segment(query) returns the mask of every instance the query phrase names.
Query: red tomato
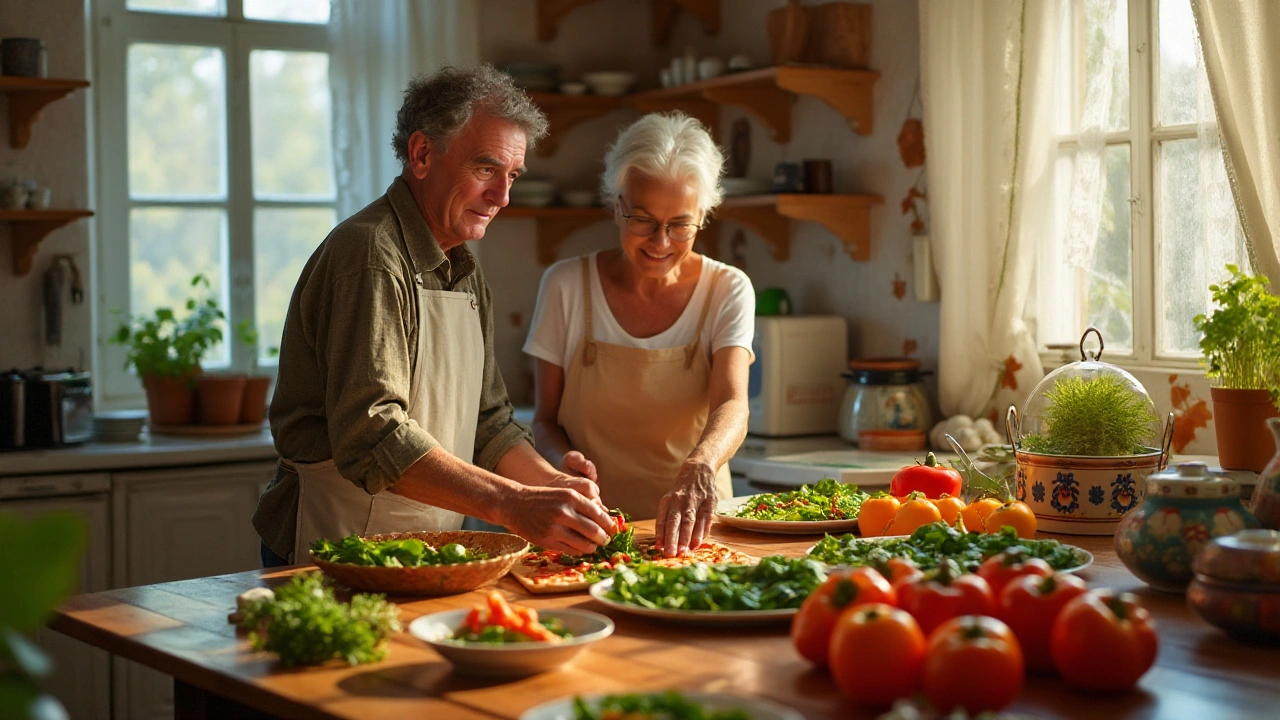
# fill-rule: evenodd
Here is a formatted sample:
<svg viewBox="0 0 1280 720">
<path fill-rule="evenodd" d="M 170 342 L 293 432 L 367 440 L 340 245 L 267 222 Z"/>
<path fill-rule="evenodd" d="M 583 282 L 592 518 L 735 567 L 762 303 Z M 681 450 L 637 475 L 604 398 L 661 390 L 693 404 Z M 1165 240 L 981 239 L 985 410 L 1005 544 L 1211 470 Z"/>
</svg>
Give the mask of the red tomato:
<svg viewBox="0 0 1280 720">
<path fill-rule="evenodd" d="M 1041 577 L 1047 577 L 1053 574 L 1053 569 L 1046 561 L 1029 556 L 1020 549 L 1015 548 L 992 556 L 982 563 L 977 570 L 977 574 L 985 579 L 990 586 L 994 598 L 999 599 L 1004 588 L 1012 580 L 1024 575 L 1035 575 Z"/>
<path fill-rule="evenodd" d="M 985 711 L 998 711 L 1016 699 L 1025 678 L 1022 653 L 1014 633 L 1000 620 L 990 617 L 966 615 L 949 620 L 937 628 L 929 637 L 923 680 L 924 691 L 935 708 L 942 713 L 949 713 L 958 708 L 963 708 L 972 716 Z"/>
<path fill-rule="evenodd" d="M 887 707 L 899 698 L 911 696 L 919 686 L 925 660 L 926 638 L 911 615 L 889 605 L 871 604 L 856 607 L 840 615 L 831 638 L 829 662 L 831 675 L 837 686 L 857 704 L 876 707 Z"/>
<path fill-rule="evenodd" d="M 829 649 L 832 633 L 838 617 L 849 607 L 874 603 L 894 605 L 896 601 L 896 592 L 882 575 L 872 568 L 861 567 L 853 569 L 835 572 L 805 600 L 794 619 L 791 628 L 791 637 L 798 653 L 805 658 L 819 666 L 826 666 L 829 659 Z"/>
<path fill-rule="evenodd" d="M 1137 603 L 1137 599 L 1132 593 L 1118 593 L 1113 590 L 1100 590 L 1086 593 L 1069 601 L 1061 611 L 1052 628 L 1050 647 L 1054 666 L 1068 684 L 1087 690 L 1119 692 L 1132 688 L 1154 663 L 1157 655 L 1158 643 L 1153 621 L 1148 612 Z"/>
<path fill-rule="evenodd" d="M 923 572 L 907 557 L 891 557 L 881 565 L 877 563 L 876 567 L 889 582 L 895 591 L 904 584 L 922 576 Z"/>
<path fill-rule="evenodd" d="M 1063 607 L 1071 600 L 1087 592 L 1087 583 L 1074 575 L 1057 574 L 1047 577 L 1025 575 L 1013 579 L 1004 588 L 999 597 L 996 615 L 1010 626 L 1019 640 L 1028 670 L 1043 673 L 1053 673 L 1054 669 L 1050 649 L 1050 641 L 1053 625 Z"/>
<path fill-rule="evenodd" d="M 923 463 L 905 467 L 898 471 L 891 480 L 890 494 L 896 496 L 906 496 L 915 491 L 923 492 L 928 498 L 938 498 L 945 494 L 958 497 L 961 493 L 962 478 L 959 472 L 939 464 L 934 454 L 930 452 Z"/>
<path fill-rule="evenodd" d="M 926 633 L 930 633 L 947 620 L 964 615 L 991 615 L 994 611 L 995 603 L 989 586 L 985 580 L 975 574 L 962 574 L 957 564 L 951 560 L 944 560 L 938 568 L 898 587 L 899 607 L 911 614 Z"/>
</svg>

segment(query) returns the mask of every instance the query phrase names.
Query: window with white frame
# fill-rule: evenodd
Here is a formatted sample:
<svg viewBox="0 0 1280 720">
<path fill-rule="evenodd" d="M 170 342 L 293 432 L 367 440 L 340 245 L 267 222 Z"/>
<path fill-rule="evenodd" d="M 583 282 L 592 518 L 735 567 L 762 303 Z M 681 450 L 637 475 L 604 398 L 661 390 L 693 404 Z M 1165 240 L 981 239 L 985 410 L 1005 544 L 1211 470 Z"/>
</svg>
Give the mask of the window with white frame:
<svg viewBox="0 0 1280 720">
<path fill-rule="evenodd" d="M 1056 344 L 1075 346 L 1083 329 L 1093 324 L 1104 333 L 1108 358 L 1136 366 L 1177 367 L 1193 365 L 1200 354 L 1193 318 L 1209 308 L 1209 284 L 1224 277 L 1227 262 L 1247 266 L 1243 242 L 1225 173 L 1210 94 L 1198 55 L 1198 41 L 1189 0 L 1060 0 L 1054 107 L 1056 152 L 1054 234 L 1041 240 L 1030 310 L 1042 351 Z M 1077 359 L 1050 353 L 1045 360 Z"/>
<path fill-rule="evenodd" d="M 205 358 L 206 369 L 274 365 L 272 349 L 278 346 L 291 293 L 305 261 L 336 223 L 328 71 L 329 0 L 105 0 L 95 4 L 98 92 L 96 109 L 100 232 L 98 266 L 100 285 L 99 337 L 109 337 L 117 322 L 112 308 L 143 315 L 165 305 L 179 311 L 193 291 L 189 281 L 199 272 L 209 278 L 212 294 L 228 315 L 226 339 Z M 100 398 L 108 405 L 128 403 L 139 395 L 138 382 L 122 368 L 123 350 L 105 344 L 98 347 Z M 247 320 L 261 335 L 256 348 L 237 342 L 235 329 Z"/>
</svg>

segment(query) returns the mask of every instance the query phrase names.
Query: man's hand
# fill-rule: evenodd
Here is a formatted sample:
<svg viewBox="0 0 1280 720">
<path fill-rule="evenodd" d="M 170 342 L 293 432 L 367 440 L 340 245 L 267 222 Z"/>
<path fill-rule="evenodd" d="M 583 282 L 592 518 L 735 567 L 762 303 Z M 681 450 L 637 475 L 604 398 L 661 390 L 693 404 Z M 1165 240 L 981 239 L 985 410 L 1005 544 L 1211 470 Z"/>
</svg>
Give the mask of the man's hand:
<svg viewBox="0 0 1280 720">
<path fill-rule="evenodd" d="M 599 486 L 591 479 L 568 475 L 560 475 L 551 479 L 546 483 L 545 487 L 565 488 L 570 489 L 600 504 Z"/>
<path fill-rule="evenodd" d="M 573 475 L 589 479 L 594 482 L 598 482 L 597 472 L 594 463 L 585 457 L 580 451 L 574 450 L 565 454 L 559 468 L 560 471 L 568 475 Z"/>
<path fill-rule="evenodd" d="M 655 535 L 663 550 L 665 557 L 688 554 L 691 548 L 698 547 L 707 533 L 717 501 L 715 482 L 715 471 L 709 464 L 687 460 L 682 466 L 674 488 L 660 500 L 655 527 Z"/>
<path fill-rule="evenodd" d="M 504 510 L 503 525 L 532 542 L 548 549 L 575 554 L 587 554 L 609 541 L 614 522 L 597 498 L 589 497 L 569 487 L 541 486 L 523 486 Z M 582 478 L 570 478 L 565 476 L 563 482 L 590 483 Z"/>
</svg>

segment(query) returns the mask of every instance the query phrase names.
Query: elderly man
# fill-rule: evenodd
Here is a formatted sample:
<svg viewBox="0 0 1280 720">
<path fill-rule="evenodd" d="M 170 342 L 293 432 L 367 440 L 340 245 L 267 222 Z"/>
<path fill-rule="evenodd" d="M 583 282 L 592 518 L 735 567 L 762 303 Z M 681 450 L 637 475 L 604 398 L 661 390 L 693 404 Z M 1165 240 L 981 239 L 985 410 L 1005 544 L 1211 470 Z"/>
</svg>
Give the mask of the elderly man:
<svg viewBox="0 0 1280 720">
<path fill-rule="evenodd" d="M 607 541 L 612 524 L 592 482 L 556 471 L 532 448 L 530 431 L 516 423 L 494 355 L 491 292 L 465 242 L 481 238 L 494 215 L 507 204 L 510 183 L 524 171 L 525 152 L 547 132 L 547 119 L 507 77 L 487 65 L 468 69 L 447 68 L 408 85 L 392 142 L 404 170 L 383 196 L 335 228 L 306 263 L 290 301 L 280 353 L 279 378 L 269 417 L 280 463 L 254 514 L 265 567 L 307 561 L 309 546 L 317 539 L 380 532 L 459 529 L 464 514 L 502 525 L 545 547 L 582 554 Z"/>
</svg>

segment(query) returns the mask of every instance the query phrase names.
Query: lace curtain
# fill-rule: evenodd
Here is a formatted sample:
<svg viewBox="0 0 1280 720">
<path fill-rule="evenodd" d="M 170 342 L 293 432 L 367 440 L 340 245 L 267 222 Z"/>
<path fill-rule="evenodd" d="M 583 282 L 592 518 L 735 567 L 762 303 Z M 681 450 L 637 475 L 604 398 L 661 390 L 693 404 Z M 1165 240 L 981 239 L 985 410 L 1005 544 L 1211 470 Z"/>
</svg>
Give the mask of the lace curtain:
<svg viewBox="0 0 1280 720">
<path fill-rule="evenodd" d="M 338 218 L 347 218 L 379 196 L 402 170 L 389 144 L 404 89 L 413 76 L 434 71 L 446 65 L 474 63 L 478 55 L 478 25 L 476 3 L 466 0 L 332 0 L 329 29 L 332 50 L 330 64 Z"/>
</svg>

